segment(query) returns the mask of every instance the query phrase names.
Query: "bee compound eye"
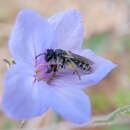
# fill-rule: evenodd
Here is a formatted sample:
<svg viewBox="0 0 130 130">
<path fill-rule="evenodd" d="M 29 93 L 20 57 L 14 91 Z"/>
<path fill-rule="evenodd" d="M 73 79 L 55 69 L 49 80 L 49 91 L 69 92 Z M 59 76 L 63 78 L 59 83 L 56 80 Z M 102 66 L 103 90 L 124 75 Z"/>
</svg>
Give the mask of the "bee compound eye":
<svg viewBox="0 0 130 130">
<path fill-rule="evenodd" d="M 53 59 L 54 55 L 54 51 L 51 49 L 52 50 L 48 49 L 46 54 L 45 55 L 45 60 L 48 62 Z"/>
</svg>

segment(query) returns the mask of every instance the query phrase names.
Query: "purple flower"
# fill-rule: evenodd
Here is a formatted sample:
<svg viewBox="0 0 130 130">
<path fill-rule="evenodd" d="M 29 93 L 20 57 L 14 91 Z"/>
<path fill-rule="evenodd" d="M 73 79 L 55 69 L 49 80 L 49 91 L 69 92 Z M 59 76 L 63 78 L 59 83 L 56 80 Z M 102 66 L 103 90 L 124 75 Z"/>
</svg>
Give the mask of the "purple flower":
<svg viewBox="0 0 130 130">
<path fill-rule="evenodd" d="M 95 85 L 107 75 L 116 65 L 110 61 L 94 54 L 91 50 L 85 50 L 81 49 L 83 41 L 83 31 L 82 18 L 77 10 L 73 9 L 68 10 L 60 13 L 53 16 L 48 19 L 46 19 L 36 12 L 31 10 L 23 10 L 18 14 L 15 27 L 14 27 L 9 44 L 9 48 L 13 57 L 17 64 L 12 65 L 6 74 L 4 91 L 3 100 L 3 109 L 6 114 L 10 117 L 16 119 L 23 120 L 27 120 L 41 115 L 46 112 L 49 108 L 53 110 L 65 119 L 73 123 L 79 124 L 88 122 L 91 117 L 91 106 L 89 97 L 83 92 L 83 88 Z M 89 59 L 94 63 L 92 72 L 88 74 L 82 74 L 80 81 L 77 75 L 70 72 L 57 72 L 57 76 L 53 77 L 53 73 L 47 73 L 48 67 L 45 61 L 44 55 L 39 55 L 45 53 L 47 49 L 57 49 L 55 48 L 66 50 L 85 57 Z M 48 84 L 47 80 L 53 78 Z"/>
</svg>

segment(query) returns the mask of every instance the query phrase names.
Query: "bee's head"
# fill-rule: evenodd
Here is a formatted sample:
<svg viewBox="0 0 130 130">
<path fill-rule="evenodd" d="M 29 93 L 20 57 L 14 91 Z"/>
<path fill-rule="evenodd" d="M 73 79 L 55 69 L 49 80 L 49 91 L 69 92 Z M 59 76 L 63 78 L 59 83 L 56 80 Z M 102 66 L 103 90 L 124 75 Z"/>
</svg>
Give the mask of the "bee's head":
<svg viewBox="0 0 130 130">
<path fill-rule="evenodd" d="M 54 58 L 55 52 L 53 49 L 47 49 L 46 53 L 45 54 L 45 58 L 46 62 L 48 62 Z"/>
</svg>

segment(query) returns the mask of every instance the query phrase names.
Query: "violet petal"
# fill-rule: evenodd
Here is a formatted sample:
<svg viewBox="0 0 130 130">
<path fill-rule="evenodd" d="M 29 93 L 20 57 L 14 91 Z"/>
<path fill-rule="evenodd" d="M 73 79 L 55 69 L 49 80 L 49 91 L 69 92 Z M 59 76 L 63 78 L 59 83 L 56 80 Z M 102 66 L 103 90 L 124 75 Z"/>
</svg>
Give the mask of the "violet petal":
<svg viewBox="0 0 130 130">
<path fill-rule="evenodd" d="M 82 47 L 83 39 L 83 34 L 84 32 L 83 27 L 82 18 L 79 12 L 75 9 L 70 9 L 66 11 L 64 11 L 53 16 L 48 19 L 49 23 L 50 23 L 54 26 L 56 34 L 56 38 L 58 46 L 58 48 L 60 48 L 66 50 L 71 50 L 80 49 Z"/>
<path fill-rule="evenodd" d="M 34 83 L 33 71 L 27 66 L 22 64 L 16 64 L 18 65 L 13 65 L 8 71 L 6 75 L 4 92 L 2 106 L 4 112 L 10 117 L 14 119 L 24 120 L 29 119 L 30 119 L 33 117 L 39 116 L 48 110 L 49 105 L 50 101 L 49 102 L 50 93 L 49 88 L 45 82 L 38 82 Z"/>
<path fill-rule="evenodd" d="M 47 20 L 42 17 L 41 15 L 36 12 L 32 10 L 21 10 L 17 17 L 15 26 L 12 32 L 12 34 L 9 43 L 9 47 L 12 55 L 16 62 L 20 60 L 20 61 L 29 63 L 33 63 L 34 61 L 35 56 L 39 54 L 44 52 L 46 48 L 51 48 L 52 45 L 53 47 L 54 42 L 52 43 L 53 37 L 53 33 L 52 29 L 53 27 L 49 24 Z"/>
<path fill-rule="evenodd" d="M 85 49 L 87 50 L 72 51 L 75 53 L 85 57 L 89 59 L 94 62 L 94 66 L 95 68 L 94 72 L 90 73 L 91 74 L 80 75 L 80 78 L 82 79 L 79 79 L 78 75 L 74 74 L 73 73 L 68 75 L 66 74 L 63 75 L 57 79 L 56 80 L 55 82 L 59 82 L 61 84 L 66 83 L 64 84 L 68 84 L 69 87 L 73 87 L 75 86 L 80 88 L 84 88 L 92 86 L 97 84 L 98 83 L 108 75 L 108 73 L 110 73 L 113 69 L 117 67 L 117 65 L 112 62 L 111 61 L 99 56 L 98 56 L 93 52 L 89 49 Z M 74 85 L 69 85 L 69 84 L 73 84 Z"/>
<path fill-rule="evenodd" d="M 76 86 L 72 86 L 75 88 L 69 87 L 65 87 L 64 84 L 61 84 L 59 87 L 57 83 L 57 87 L 52 88 L 53 94 L 52 105 L 51 103 L 52 108 L 54 111 L 65 119 L 73 123 L 80 124 L 86 123 L 90 120 L 91 116 L 91 106 L 89 97 L 80 89 L 77 89 Z"/>
</svg>

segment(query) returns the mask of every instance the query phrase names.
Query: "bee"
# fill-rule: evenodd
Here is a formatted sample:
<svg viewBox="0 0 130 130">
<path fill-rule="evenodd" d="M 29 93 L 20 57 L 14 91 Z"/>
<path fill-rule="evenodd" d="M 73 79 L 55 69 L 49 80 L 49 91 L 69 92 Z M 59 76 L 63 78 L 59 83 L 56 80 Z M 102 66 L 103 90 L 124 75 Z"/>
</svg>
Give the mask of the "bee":
<svg viewBox="0 0 130 130">
<path fill-rule="evenodd" d="M 44 54 L 45 56 L 45 61 L 50 65 L 50 69 L 46 72 L 48 73 L 53 72 L 58 72 L 62 70 L 68 69 L 73 70 L 73 73 L 77 73 L 77 74 L 80 80 L 79 71 L 85 72 L 83 73 L 87 73 L 91 71 L 92 69 L 93 62 L 89 59 L 79 55 L 71 52 L 72 51 L 67 51 L 60 49 L 47 49 L 46 53 Z"/>
</svg>

